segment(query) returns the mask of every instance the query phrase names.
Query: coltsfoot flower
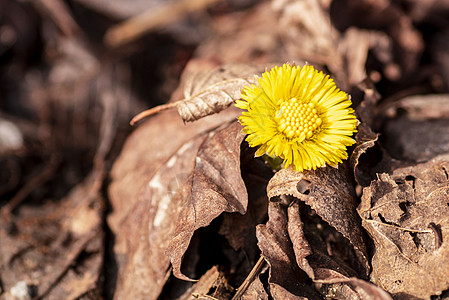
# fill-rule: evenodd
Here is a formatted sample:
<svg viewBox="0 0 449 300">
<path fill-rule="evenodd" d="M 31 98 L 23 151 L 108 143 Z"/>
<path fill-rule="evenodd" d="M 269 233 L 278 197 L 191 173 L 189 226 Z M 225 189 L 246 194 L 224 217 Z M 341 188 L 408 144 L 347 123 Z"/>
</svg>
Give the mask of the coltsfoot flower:
<svg viewBox="0 0 449 300">
<path fill-rule="evenodd" d="M 332 79 L 308 65 L 302 67 L 285 64 L 281 67 L 275 67 L 263 73 L 258 85 L 245 86 L 241 94 L 242 100 L 237 100 L 235 106 L 245 110 L 239 118 L 247 135 L 246 139 L 251 147 L 260 146 L 256 153 L 256 157 L 266 153 L 282 158 L 286 169 L 290 164 L 296 171 L 312 170 L 325 165 L 336 166 L 348 157 L 346 148 L 356 142 L 351 136 L 356 132 L 357 120 L 351 107 L 351 101 L 346 93 L 338 89 Z"/>
</svg>

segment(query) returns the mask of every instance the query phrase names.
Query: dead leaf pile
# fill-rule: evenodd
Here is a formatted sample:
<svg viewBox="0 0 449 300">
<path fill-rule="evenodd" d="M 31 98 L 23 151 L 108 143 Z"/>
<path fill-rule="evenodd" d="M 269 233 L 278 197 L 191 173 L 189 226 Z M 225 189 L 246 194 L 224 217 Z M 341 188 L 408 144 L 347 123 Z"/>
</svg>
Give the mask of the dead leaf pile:
<svg viewBox="0 0 449 300">
<path fill-rule="evenodd" d="M 376 209 L 374 196 L 382 192 L 392 193 L 400 199 L 417 196 L 411 192 L 398 196 L 403 190 L 394 179 L 395 188 L 386 188 L 379 181 L 396 175 L 406 162 L 428 159 L 445 152 L 445 139 L 435 139 L 433 143 L 443 147 L 421 157 L 401 156 L 403 162 L 392 159 L 400 152 L 387 142 L 390 138 L 397 143 L 410 139 L 402 128 L 409 127 L 411 133 L 415 128 L 398 124 L 396 111 L 405 111 L 408 119 L 418 115 L 428 124 L 429 118 L 443 122 L 434 125 L 435 135 L 442 135 L 444 130 L 445 110 L 433 114 L 406 99 L 392 102 L 394 106 L 383 103 L 373 84 L 360 82 L 371 74 L 366 72 L 365 67 L 371 51 L 384 66 L 383 72 L 390 80 L 399 81 L 415 68 L 423 46 L 419 34 L 406 20 L 407 16 L 395 5 L 387 6 L 384 11 L 392 18 L 385 21 L 385 32 L 350 27 L 342 36 L 325 20 L 330 10 L 337 14 L 342 7 L 326 5 L 317 1 L 274 1 L 273 6 L 280 15 L 282 28 L 297 28 L 301 30 L 281 32 L 289 53 L 297 52 L 296 57 L 307 57 L 329 67 L 343 83 L 361 91 L 358 112 L 368 122 L 360 124 L 350 161 L 337 169 L 327 168 L 300 173 L 287 169 L 272 174 L 266 166 L 257 185 L 249 185 L 248 168 L 263 167 L 262 160 L 244 158 L 247 146 L 242 140 L 238 123 L 224 121 L 187 139 L 171 150 L 163 165 L 139 184 L 134 208 L 129 212 L 124 224 L 144 229 L 146 233 L 136 240 L 130 237 L 131 231 L 125 233 L 128 241 L 122 250 L 128 257 L 124 262 L 119 282 L 136 282 L 135 274 L 146 274 L 135 270 L 147 264 L 148 270 L 158 269 L 158 277 L 167 281 L 152 281 L 155 287 L 147 285 L 142 292 L 119 284 L 118 295 L 153 296 L 168 293 L 181 299 L 204 295 L 225 299 L 233 295 L 247 299 L 252 297 L 282 299 L 306 298 L 379 299 L 403 298 L 409 296 L 426 298 L 440 294 L 448 288 L 444 273 L 445 267 L 423 266 L 431 261 L 429 241 L 421 245 L 422 240 L 433 233 L 441 255 L 434 258 L 439 262 L 447 260 L 441 243 L 444 239 L 446 210 L 436 209 L 421 210 L 418 199 L 398 203 L 397 221 L 387 216 L 396 210 L 380 204 L 387 214 L 370 214 Z M 182 120 L 192 121 L 221 111 L 235 100 L 248 75 L 262 71 L 242 66 L 233 71 L 226 66 L 184 77 L 185 100 L 175 102 Z M 403 238 L 396 234 L 389 237 L 385 232 L 378 238 L 370 226 L 410 228 L 400 222 L 418 217 L 421 224 L 411 226 L 407 248 L 400 244 Z M 117 172 L 111 195 L 114 203 L 118 203 L 117 191 L 121 189 L 121 172 Z M 395 58 L 394 47 L 402 48 L 411 64 Z M 428 271 L 429 282 L 420 282 L 421 286 L 429 286 L 423 293 L 413 280 L 423 276 Z M 267 210 L 245 220 L 254 205 Z M 128 155 L 126 151 L 116 165 L 116 170 L 123 169 Z M 307 47 L 296 48 L 291 42 L 300 36 Z M 364 12 L 366 2 L 352 6 L 353 13 Z M 198 278 L 198 283 L 171 282 L 171 275 L 187 281 Z M 398 33 L 413 35 L 414 42 L 400 40 Z M 249 253 L 245 268 L 240 267 L 242 251 Z M 159 123 L 157 115 L 148 122 L 156 132 Z M 201 122 L 223 117 L 226 111 L 204 118 Z M 387 127 L 385 137 L 379 138 L 379 125 Z M 423 154 L 423 149 L 434 149 L 427 143 L 415 152 Z M 430 176 L 422 179 L 424 185 L 433 185 Z M 183 129 L 201 128 L 201 123 L 195 123 Z M 147 283 L 155 274 L 149 273 L 143 277 Z M 447 178 L 440 177 L 439 185 L 447 185 Z M 133 138 L 129 148 L 140 147 Z M 178 182 L 175 189 L 170 188 L 175 177 Z M 385 196 L 379 196 L 391 205 L 395 204 Z M 438 211 L 432 218 L 425 211 Z M 423 216 L 413 216 L 411 207 Z M 169 223 L 158 228 L 159 220 Z M 153 135 L 150 140 L 158 140 L 160 135 Z M 143 135 L 141 127 L 134 135 Z M 381 238 L 388 238 L 391 248 Z M 395 17 L 402 18 L 402 23 L 396 22 Z M 321 28 L 314 22 L 328 25 Z M 347 72 L 342 72 L 346 60 Z M 366 23 L 377 22 L 375 17 Z M 174 176 L 172 168 L 180 173 Z M 375 12 L 382 9 L 374 5 Z"/>
<path fill-rule="evenodd" d="M 449 295 L 449 107 L 448 2 L 437 0 L 270 0 L 186 0 L 114 1 L 110 0 L 34 1 L 0 0 L 0 299 L 362 299 L 447 299 Z M 255 157 L 255 149 L 249 147 L 237 118 L 242 112 L 233 106 L 244 86 L 257 83 L 257 79 L 267 68 L 284 63 L 310 64 L 332 76 L 340 88 L 350 94 L 360 123 L 347 160 L 336 168 L 328 167 L 299 173 L 289 169 L 273 170 L 269 158 Z M 132 116 L 142 111 L 133 121 L 139 125 L 132 129 L 128 123 Z"/>
</svg>

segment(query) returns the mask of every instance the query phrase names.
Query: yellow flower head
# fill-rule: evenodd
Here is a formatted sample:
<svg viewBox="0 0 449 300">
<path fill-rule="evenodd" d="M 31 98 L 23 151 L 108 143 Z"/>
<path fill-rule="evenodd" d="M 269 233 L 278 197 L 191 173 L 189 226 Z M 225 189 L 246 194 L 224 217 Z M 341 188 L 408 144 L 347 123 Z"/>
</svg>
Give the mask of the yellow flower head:
<svg viewBox="0 0 449 300">
<path fill-rule="evenodd" d="M 243 90 L 241 96 L 242 100 L 236 100 L 236 106 L 245 110 L 239 118 L 247 135 L 246 139 L 251 147 L 260 146 L 255 155 L 259 156 L 265 153 L 281 157 L 284 161 L 285 167 L 292 165 L 293 169 L 298 171 L 311 170 L 327 165 L 335 166 L 348 156 L 346 148 L 355 142 L 351 137 L 356 130 L 357 122 L 354 111 L 350 106 L 351 101 L 346 93 L 336 88 L 334 81 L 309 65 L 301 67 L 285 64 L 281 67 L 275 67 L 265 72 L 259 80 L 259 85 L 246 86 Z"/>
</svg>

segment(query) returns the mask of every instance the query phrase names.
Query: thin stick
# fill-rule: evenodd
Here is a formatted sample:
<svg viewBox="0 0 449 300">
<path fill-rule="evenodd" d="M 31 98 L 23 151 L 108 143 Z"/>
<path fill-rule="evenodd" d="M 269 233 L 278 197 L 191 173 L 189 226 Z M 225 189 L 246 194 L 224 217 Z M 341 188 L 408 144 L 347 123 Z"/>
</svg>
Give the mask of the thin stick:
<svg viewBox="0 0 449 300">
<path fill-rule="evenodd" d="M 180 18 L 185 15 L 205 8 L 209 5 L 218 0 L 183 0 L 181 1 L 176 1 L 172 3 L 166 4 L 156 9 L 152 8 L 115 26 L 114 26 L 107 31 L 104 38 L 105 44 L 112 48 L 119 47 L 132 41 L 157 28 L 160 28 Z"/>
<path fill-rule="evenodd" d="M 265 260 L 263 256 L 261 255 L 259 259 L 254 266 L 247 277 L 241 285 L 237 290 L 236 294 L 233 296 L 231 300 L 238 300 L 245 292 L 254 279 L 259 273 L 262 268 L 265 264 Z"/>
<path fill-rule="evenodd" d="M 131 121 L 130 120 L 130 125 L 133 126 L 138 122 L 145 118 L 146 118 L 152 115 L 160 112 L 166 110 L 176 107 L 176 102 L 172 102 L 172 103 L 163 104 L 144 111 L 133 117 Z"/>
<path fill-rule="evenodd" d="M 68 9 L 66 5 L 63 1 L 59 0 L 40 0 L 36 3 L 40 3 L 43 7 L 48 13 L 53 22 L 55 23 L 65 36 L 72 37 L 76 33 L 82 32 L 81 30 L 70 14 Z"/>
</svg>

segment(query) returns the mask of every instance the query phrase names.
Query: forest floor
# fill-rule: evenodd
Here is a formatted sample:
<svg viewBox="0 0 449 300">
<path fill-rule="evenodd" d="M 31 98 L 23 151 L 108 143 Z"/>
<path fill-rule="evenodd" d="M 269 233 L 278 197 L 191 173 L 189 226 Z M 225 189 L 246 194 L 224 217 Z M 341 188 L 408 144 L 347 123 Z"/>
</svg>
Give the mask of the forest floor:
<svg viewBox="0 0 449 300">
<path fill-rule="evenodd" d="M 427 0 L 271 0 L 153 0 L 149 1 L 85 0 L 1 0 L 0 5 L 0 299 L 449 299 L 449 1 Z M 359 124 L 347 160 L 338 166 L 302 172 L 273 168 L 269 160 L 257 156 L 245 140 L 238 118 L 242 111 L 233 106 L 244 86 L 270 68 L 286 63 L 298 66 L 311 65 L 329 75 L 350 96 Z M 130 124 L 132 118 L 151 107 L 153 115 Z"/>
</svg>

